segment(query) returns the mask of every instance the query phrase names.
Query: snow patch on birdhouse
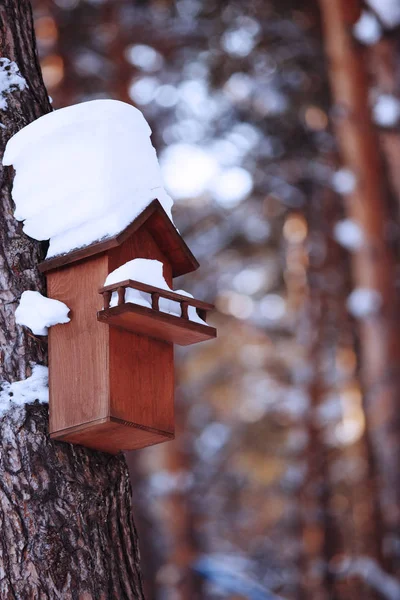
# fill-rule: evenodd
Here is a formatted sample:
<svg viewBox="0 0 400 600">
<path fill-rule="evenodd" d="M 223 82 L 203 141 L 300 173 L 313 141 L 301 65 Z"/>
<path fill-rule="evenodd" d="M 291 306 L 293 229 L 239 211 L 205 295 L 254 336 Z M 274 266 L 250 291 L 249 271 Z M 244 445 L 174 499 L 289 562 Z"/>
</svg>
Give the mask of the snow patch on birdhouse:
<svg viewBox="0 0 400 600">
<path fill-rule="evenodd" d="M 37 401 L 41 403 L 48 403 L 49 398 L 48 381 L 48 368 L 44 366 L 34 364 L 32 367 L 32 375 L 24 380 L 12 383 L 6 382 L 2 383 L 2 388 L 0 392 L 0 416 L 2 416 L 12 407 L 19 406 Z"/>
<path fill-rule="evenodd" d="M 359 225 L 355 221 L 348 219 L 344 219 L 336 224 L 334 228 L 334 237 L 337 242 L 347 249 L 351 251 L 359 250 L 362 246 L 364 241 L 364 237 L 363 232 Z"/>
<path fill-rule="evenodd" d="M 12 194 L 16 206 L 15 217 L 24 223 L 24 232 L 34 239 L 51 241 L 47 257 L 53 257 L 116 235 L 125 229 L 154 199 L 158 199 L 172 221 L 172 200 L 165 192 L 156 152 L 150 141 L 151 130 L 141 112 L 129 104 L 114 100 L 101 99 L 83 103 L 58 110 L 43 116 L 22 129 L 10 139 L 7 145 L 3 161 L 4 165 L 13 165 L 16 171 Z"/>
<path fill-rule="evenodd" d="M 341 168 L 333 174 L 332 179 L 332 187 L 338 194 L 345 195 L 349 194 L 353 192 L 356 186 L 357 181 L 355 176 L 353 172 L 349 169 L 345 168 Z"/>
<path fill-rule="evenodd" d="M 157 260 L 137 258 L 127 262 L 110 273 L 105 280 L 104 286 L 116 284 L 129 279 L 135 281 L 149 285 L 168 291 L 173 291 L 168 285 L 163 275 L 163 263 Z M 138 304 L 150 308 L 152 307 L 151 294 L 130 288 L 126 288 L 125 293 L 125 302 L 129 303 Z M 159 302 L 159 310 L 172 315 L 181 316 L 181 307 L 179 302 L 160 297 Z M 188 306 L 188 319 L 206 326 L 207 324 L 204 320 L 200 318 L 194 306 Z M 117 306 L 118 302 L 118 292 L 113 292 L 110 303 L 110 308 Z M 174 293 L 186 296 L 189 298 L 194 298 L 191 294 L 183 290 L 178 290 Z"/>
<path fill-rule="evenodd" d="M 16 63 L 7 58 L 0 58 L 0 110 L 6 110 L 8 105 L 6 96 L 10 93 L 17 90 L 23 91 L 27 86 L 26 79 L 22 76 Z"/>
<path fill-rule="evenodd" d="M 367 11 L 363 11 L 359 19 L 356 23 L 353 28 L 353 33 L 355 38 L 362 43 L 366 45 L 372 45 L 378 42 L 382 35 L 382 29 L 378 20 L 371 12 Z"/>
<path fill-rule="evenodd" d="M 390 29 L 395 27 L 400 24 L 400 5 L 398 0 L 367 0 L 367 4 L 374 10 L 381 20 L 384 26 Z"/>
<path fill-rule="evenodd" d="M 377 99 L 373 107 L 373 119 L 376 124 L 382 127 L 393 127 L 398 124 L 400 117 L 400 100 L 394 96 L 389 94 L 382 94 Z"/>
<path fill-rule="evenodd" d="M 16 323 L 27 327 L 36 335 L 48 335 L 48 327 L 58 324 L 68 323 L 70 320 L 68 314 L 70 310 L 66 304 L 57 300 L 48 298 L 36 291 L 25 291 L 21 296 L 20 301 L 15 313 Z"/>
<path fill-rule="evenodd" d="M 382 298 L 379 292 L 373 289 L 367 288 L 356 288 L 349 296 L 347 300 L 347 309 L 355 318 L 362 319 L 367 318 L 376 314 L 377 314 L 382 305 Z"/>
<path fill-rule="evenodd" d="M 137 258 L 127 262 L 110 273 L 107 277 L 104 284 L 106 286 L 118 283 L 129 279 L 158 287 L 165 290 L 170 290 L 163 276 L 163 265 L 160 261 L 154 260 Z M 127 288 L 125 292 L 125 302 L 137 304 L 151 308 L 151 294 L 143 292 L 138 290 Z M 110 307 L 115 307 L 118 303 L 118 293 L 114 292 L 111 299 Z"/>
</svg>

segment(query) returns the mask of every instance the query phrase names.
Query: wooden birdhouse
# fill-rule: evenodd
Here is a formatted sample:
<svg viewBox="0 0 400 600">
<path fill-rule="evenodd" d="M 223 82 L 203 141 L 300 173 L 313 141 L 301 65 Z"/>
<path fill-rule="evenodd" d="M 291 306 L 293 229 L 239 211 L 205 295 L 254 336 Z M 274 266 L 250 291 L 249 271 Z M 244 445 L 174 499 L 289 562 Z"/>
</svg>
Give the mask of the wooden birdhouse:
<svg viewBox="0 0 400 600">
<path fill-rule="evenodd" d="M 173 277 L 193 271 L 198 267 L 198 263 L 158 201 L 154 200 L 126 229 L 116 236 L 44 262 L 39 266 L 47 278 L 48 297 L 63 301 L 70 309 L 71 321 L 65 325 L 56 325 L 49 330 L 50 437 L 54 439 L 78 444 L 111 453 L 139 448 L 174 439 L 174 385 L 173 344 L 187 345 L 216 337 L 216 329 L 189 317 L 193 311 L 204 320 L 212 306 L 186 296 L 138 281 L 126 280 L 105 287 L 104 283 L 108 275 L 123 264 L 136 258 L 155 259 L 162 262 L 165 281 L 171 288 Z M 124 301 L 126 289 L 138 290 L 152 299 L 149 306 Z M 159 309 L 162 301 L 171 301 L 181 308 L 174 315 Z"/>
</svg>

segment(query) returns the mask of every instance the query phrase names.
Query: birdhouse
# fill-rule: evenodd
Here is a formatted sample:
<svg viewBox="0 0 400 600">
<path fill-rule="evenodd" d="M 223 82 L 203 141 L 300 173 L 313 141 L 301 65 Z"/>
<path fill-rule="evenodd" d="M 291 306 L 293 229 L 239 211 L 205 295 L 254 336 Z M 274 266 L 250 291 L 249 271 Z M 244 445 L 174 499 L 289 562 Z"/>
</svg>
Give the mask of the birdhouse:
<svg viewBox="0 0 400 600">
<path fill-rule="evenodd" d="M 187 345 L 214 338 L 217 331 L 205 323 L 207 313 L 213 306 L 171 290 L 173 277 L 192 272 L 199 265 L 158 200 L 154 200 L 118 235 L 43 262 L 40 267 L 47 277 L 48 297 L 64 302 L 70 309 L 70 323 L 51 327 L 49 336 L 50 435 L 53 439 L 77 444 L 112 453 L 140 448 L 174 439 L 174 381 L 173 344 Z M 161 261 L 166 286 L 160 287 L 138 280 L 126 279 L 105 286 L 106 278 L 121 266 L 135 259 L 147 259 Z M 133 294 L 145 296 L 149 301 L 127 301 L 127 291 Z M 173 310 L 163 309 L 169 302 Z"/>
</svg>

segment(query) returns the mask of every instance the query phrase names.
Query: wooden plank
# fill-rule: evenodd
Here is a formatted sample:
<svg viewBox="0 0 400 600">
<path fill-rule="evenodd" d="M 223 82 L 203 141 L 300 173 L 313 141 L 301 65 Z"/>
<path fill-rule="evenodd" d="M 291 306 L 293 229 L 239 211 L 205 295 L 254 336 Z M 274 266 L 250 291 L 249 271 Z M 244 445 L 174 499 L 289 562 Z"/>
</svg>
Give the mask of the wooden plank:
<svg viewBox="0 0 400 600">
<path fill-rule="evenodd" d="M 102 294 L 115 291 L 120 287 L 127 288 L 131 288 L 150 293 L 156 293 L 160 296 L 178 302 L 184 302 L 196 308 L 202 309 L 208 311 L 215 309 L 214 305 L 186 296 L 177 293 L 173 291 L 165 290 L 152 285 L 134 280 L 124 280 L 124 281 L 106 286 L 99 289 L 99 293 Z"/>
<path fill-rule="evenodd" d="M 109 389 L 108 368 L 109 332 L 107 327 L 101 325 L 96 318 L 96 312 L 102 307 L 101 298 L 97 293 L 98 286 L 104 281 L 107 274 L 107 256 L 100 256 L 55 272 L 49 273 L 47 279 L 48 296 L 66 303 L 71 310 L 69 323 L 50 327 L 49 334 L 50 433 L 56 431 L 108 416 Z"/>
<path fill-rule="evenodd" d="M 109 273 L 132 259 L 139 258 L 158 260 L 163 263 L 163 277 L 171 287 L 173 274 L 171 265 L 167 256 L 162 252 L 149 231 L 145 226 L 143 226 L 136 231 L 134 235 L 129 236 L 122 244 L 117 247 L 110 250 L 108 254 L 109 260 Z"/>
<path fill-rule="evenodd" d="M 50 435 L 51 439 L 63 442 L 76 444 L 113 454 L 116 454 L 121 451 L 135 450 L 175 439 L 174 434 L 169 432 L 160 431 L 150 428 L 146 428 L 133 423 L 122 422 L 115 419 L 107 418 L 108 419 L 98 420 L 78 427 L 74 427 L 55 432 Z"/>
<path fill-rule="evenodd" d="M 141 426 L 167 432 L 172 434 L 174 430 L 174 380 L 173 347 L 171 343 L 152 339 L 147 336 L 138 335 L 126 330 L 117 328 L 110 328 L 110 416 L 124 421 L 137 423 Z"/>
<path fill-rule="evenodd" d="M 98 311 L 97 316 L 98 320 L 109 325 L 130 331 L 156 339 L 178 344 L 184 346 L 216 338 L 216 329 L 210 326 L 197 323 L 171 314 L 155 311 L 149 308 L 130 303 L 125 304 L 104 310 Z"/>
</svg>

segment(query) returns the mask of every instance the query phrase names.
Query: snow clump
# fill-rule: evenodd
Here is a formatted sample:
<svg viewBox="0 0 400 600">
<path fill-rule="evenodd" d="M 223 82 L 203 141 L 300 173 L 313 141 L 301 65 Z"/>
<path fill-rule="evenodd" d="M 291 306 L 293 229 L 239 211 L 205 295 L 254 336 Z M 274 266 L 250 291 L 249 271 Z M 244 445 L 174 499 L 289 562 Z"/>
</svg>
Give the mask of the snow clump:
<svg viewBox="0 0 400 600">
<path fill-rule="evenodd" d="M 26 80 L 24 78 L 20 73 L 18 66 L 15 62 L 7 58 L 0 58 L 0 110 L 6 110 L 8 106 L 6 95 L 16 90 L 24 90 L 27 86 Z"/>
<path fill-rule="evenodd" d="M 400 103 L 399 99 L 389 94 L 381 94 L 378 98 L 373 107 L 373 119 L 376 124 L 382 127 L 392 127 L 396 125 L 400 118 Z"/>
<path fill-rule="evenodd" d="M 359 19 L 356 23 L 353 28 L 353 33 L 356 39 L 362 43 L 366 45 L 372 45 L 378 42 L 382 35 L 382 30 L 378 20 L 371 12 L 367 11 L 363 11 Z"/>
<path fill-rule="evenodd" d="M 367 288 L 356 288 L 349 296 L 347 300 L 347 310 L 356 318 L 361 319 L 369 317 L 376 314 L 382 306 L 382 298 L 379 292 L 373 289 Z"/>
<path fill-rule="evenodd" d="M 45 115 L 23 128 L 10 139 L 6 147 L 3 161 L 4 165 L 13 165 L 16 171 L 12 194 L 16 206 L 15 215 L 16 219 L 24 222 L 24 232 L 34 239 L 43 240 L 51 239 L 47 258 L 59 255 L 121 233 L 155 198 L 159 200 L 171 220 L 172 199 L 165 192 L 155 149 L 150 142 L 151 130 L 141 112 L 129 104 L 114 100 L 101 99 L 87 102 L 61 109 Z"/>
<path fill-rule="evenodd" d="M 363 244 L 364 238 L 363 232 L 359 225 L 355 221 L 348 219 L 344 219 L 336 224 L 334 228 L 334 237 L 337 242 L 347 249 L 351 251 L 355 251 L 361 248 Z"/>
<path fill-rule="evenodd" d="M 68 323 L 71 319 L 67 316 L 70 310 L 63 302 L 54 299 L 48 298 L 36 291 L 25 291 L 21 296 L 20 301 L 15 313 L 16 323 L 28 327 L 36 335 L 48 335 L 48 327 L 58 324 Z"/>
<path fill-rule="evenodd" d="M 48 368 L 44 366 L 34 364 L 32 367 L 32 375 L 24 380 L 12 383 L 6 382 L 2 383 L 2 388 L 0 392 L 0 417 L 4 415 L 12 406 L 19 406 L 37 401 L 41 403 L 48 403 L 49 398 L 48 383 Z"/>
<path fill-rule="evenodd" d="M 104 284 L 106 286 L 116 284 L 129 279 L 150 285 L 168 291 L 172 291 L 166 282 L 163 273 L 163 263 L 157 260 L 137 258 L 124 264 L 113 271 L 107 277 Z M 151 294 L 130 288 L 125 289 L 125 302 L 137 304 L 150 308 L 152 307 Z M 159 300 L 159 311 L 181 317 L 181 310 L 180 303 L 172 300 L 160 297 Z M 190 320 L 204 325 L 208 325 L 204 320 L 200 318 L 195 307 L 189 305 L 188 312 L 188 316 Z M 118 293 L 113 291 L 110 303 L 110 307 L 115 307 L 118 303 Z M 178 290 L 174 293 L 186 296 L 193 299 L 193 296 L 184 290 Z"/>
</svg>

